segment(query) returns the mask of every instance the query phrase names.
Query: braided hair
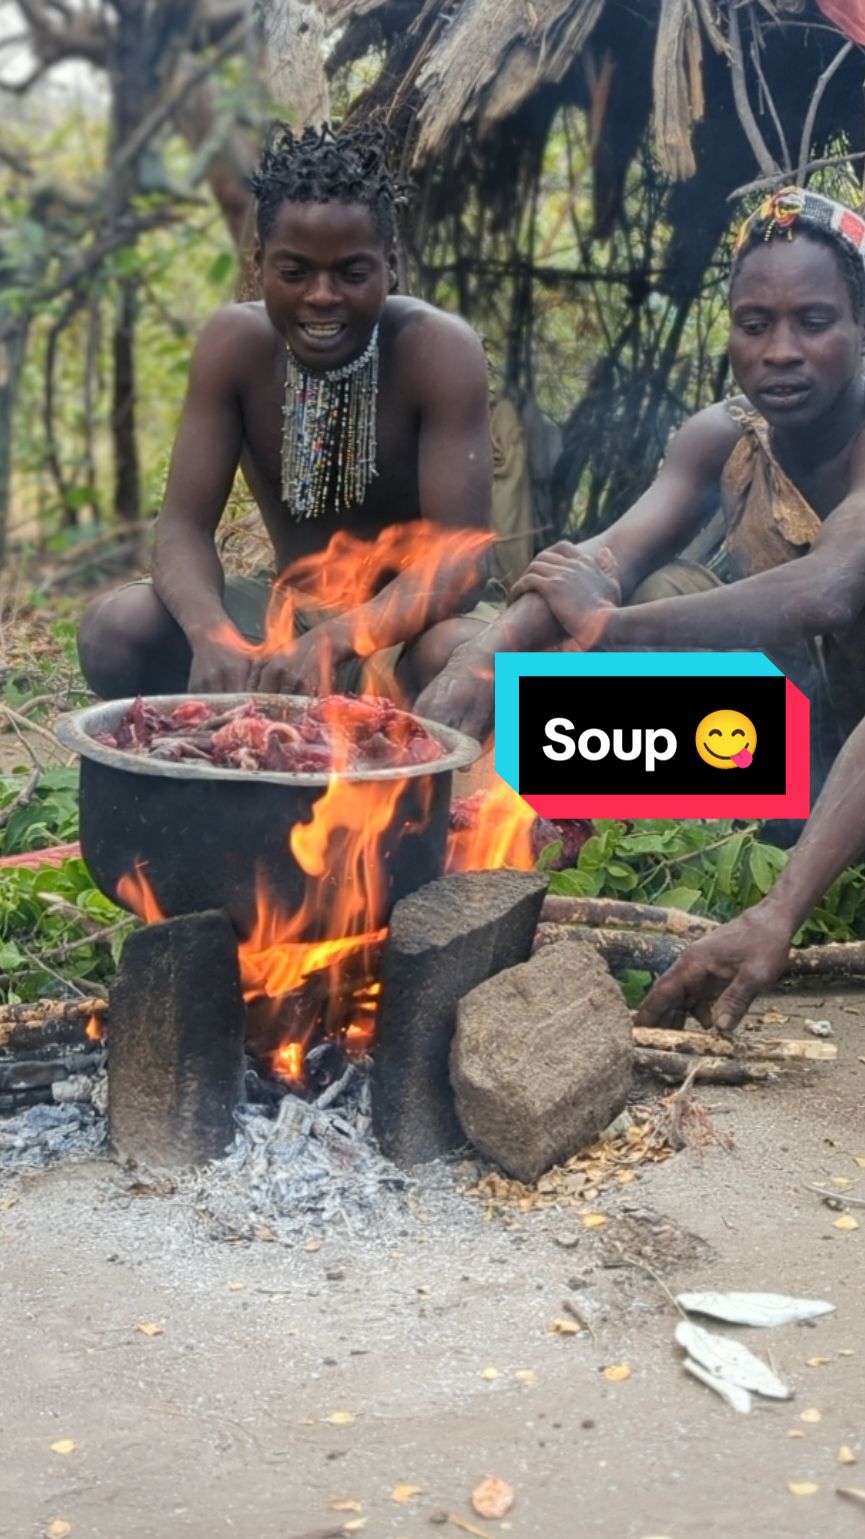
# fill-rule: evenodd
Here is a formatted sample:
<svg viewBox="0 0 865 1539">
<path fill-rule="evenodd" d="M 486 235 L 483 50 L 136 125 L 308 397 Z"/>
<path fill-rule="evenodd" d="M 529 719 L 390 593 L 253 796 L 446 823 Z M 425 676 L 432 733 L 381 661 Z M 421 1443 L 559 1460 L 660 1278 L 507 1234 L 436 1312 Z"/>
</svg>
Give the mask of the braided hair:
<svg viewBox="0 0 865 1539">
<path fill-rule="evenodd" d="M 297 135 L 287 124 L 277 121 L 270 126 L 259 167 L 251 179 L 251 187 L 258 204 L 257 229 L 262 245 L 273 228 L 279 208 L 284 201 L 321 203 L 336 202 L 359 204 L 369 209 L 383 246 L 389 250 L 396 239 L 397 206 L 406 200 L 404 189 L 389 173 L 387 164 L 388 136 L 384 125 L 376 121 L 337 132 L 327 123 L 317 130 L 309 126 Z"/>
<path fill-rule="evenodd" d="M 853 316 L 857 324 L 865 319 L 865 264 L 861 255 L 845 237 L 829 226 L 817 222 L 802 214 L 796 220 L 792 229 L 787 230 L 770 215 L 751 220 L 743 237 L 734 254 L 730 276 L 730 293 L 745 259 L 750 253 L 776 238 L 793 238 L 798 235 L 828 247 L 834 253 L 849 294 Z"/>
</svg>

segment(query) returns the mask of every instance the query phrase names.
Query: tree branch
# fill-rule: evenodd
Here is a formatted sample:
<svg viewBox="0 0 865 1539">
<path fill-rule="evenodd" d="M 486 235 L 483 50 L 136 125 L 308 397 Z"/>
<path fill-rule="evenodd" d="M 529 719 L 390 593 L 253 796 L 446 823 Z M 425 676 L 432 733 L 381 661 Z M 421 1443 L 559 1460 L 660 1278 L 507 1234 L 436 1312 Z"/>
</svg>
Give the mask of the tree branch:
<svg viewBox="0 0 865 1539">
<path fill-rule="evenodd" d="M 765 176 L 780 175 L 781 169 L 771 154 L 763 138 L 753 112 L 748 94 L 741 35 L 736 0 L 729 0 L 729 39 L 733 94 L 739 120 L 754 153 L 761 173 Z"/>
<path fill-rule="evenodd" d="M 814 128 L 819 107 L 828 84 L 854 47 L 853 41 L 847 41 L 841 48 L 820 76 L 818 80 L 807 112 L 800 145 L 797 175 L 797 184 L 803 187 Z"/>
</svg>

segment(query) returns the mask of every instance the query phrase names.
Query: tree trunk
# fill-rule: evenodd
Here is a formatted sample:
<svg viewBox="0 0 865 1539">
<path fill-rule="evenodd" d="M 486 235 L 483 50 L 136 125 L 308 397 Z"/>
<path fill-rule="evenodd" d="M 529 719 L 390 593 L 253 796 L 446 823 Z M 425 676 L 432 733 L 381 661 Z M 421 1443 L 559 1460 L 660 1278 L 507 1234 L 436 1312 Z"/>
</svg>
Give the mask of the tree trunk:
<svg viewBox="0 0 865 1539">
<path fill-rule="evenodd" d="M 137 304 L 135 280 L 127 278 L 121 282 L 118 309 L 113 341 L 113 394 L 111 422 L 115 470 L 114 510 L 117 517 L 125 521 L 137 521 L 141 514 L 139 461 L 135 414 L 135 330 Z"/>
<path fill-rule="evenodd" d="M 16 400 L 25 350 L 28 321 L 25 315 L 14 317 L 0 303 L 0 331 L 5 331 L 4 340 L 0 341 L 0 570 L 4 564 L 11 507 L 13 426 Z"/>
</svg>

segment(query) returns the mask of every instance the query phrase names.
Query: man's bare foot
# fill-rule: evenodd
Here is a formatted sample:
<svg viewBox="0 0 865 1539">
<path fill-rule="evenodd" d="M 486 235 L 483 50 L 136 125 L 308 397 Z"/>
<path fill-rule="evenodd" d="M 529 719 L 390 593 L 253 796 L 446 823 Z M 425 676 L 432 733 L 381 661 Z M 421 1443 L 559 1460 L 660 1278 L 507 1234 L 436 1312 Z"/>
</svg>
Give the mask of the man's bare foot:
<svg viewBox="0 0 865 1539">
<path fill-rule="evenodd" d="M 492 733 L 494 717 L 494 657 L 474 643 L 467 643 L 454 651 L 445 668 L 419 695 L 414 706 L 416 714 L 460 731 L 483 744 Z"/>
</svg>

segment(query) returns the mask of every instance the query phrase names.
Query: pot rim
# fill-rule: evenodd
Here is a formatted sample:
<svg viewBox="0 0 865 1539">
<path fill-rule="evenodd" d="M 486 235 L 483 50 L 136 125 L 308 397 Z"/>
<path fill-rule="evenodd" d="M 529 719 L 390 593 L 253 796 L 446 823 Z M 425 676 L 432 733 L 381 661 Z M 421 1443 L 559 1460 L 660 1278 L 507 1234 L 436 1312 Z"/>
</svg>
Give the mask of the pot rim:
<svg viewBox="0 0 865 1539">
<path fill-rule="evenodd" d="M 218 766 L 198 761 L 169 762 L 108 747 L 94 740 L 93 732 L 111 732 L 128 709 L 133 705 L 135 697 L 104 702 L 59 716 L 52 730 L 61 744 L 80 756 L 121 772 L 186 781 L 224 781 L 232 783 L 273 784 L 288 787 L 304 786 L 325 788 L 334 777 L 347 782 L 406 780 L 465 768 L 481 755 L 480 743 L 460 732 L 425 718 L 416 718 L 446 751 L 444 758 L 424 764 L 351 771 L 345 773 L 250 771 Z M 205 696 L 218 709 L 229 709 L 253 699 L 260 703 L 273 705 L 306 704 L 310 697 L 245 692 Z M 144 702 L 166 712 L 202 695 L 182 694 L 143 696 Z"/>
</svg>

